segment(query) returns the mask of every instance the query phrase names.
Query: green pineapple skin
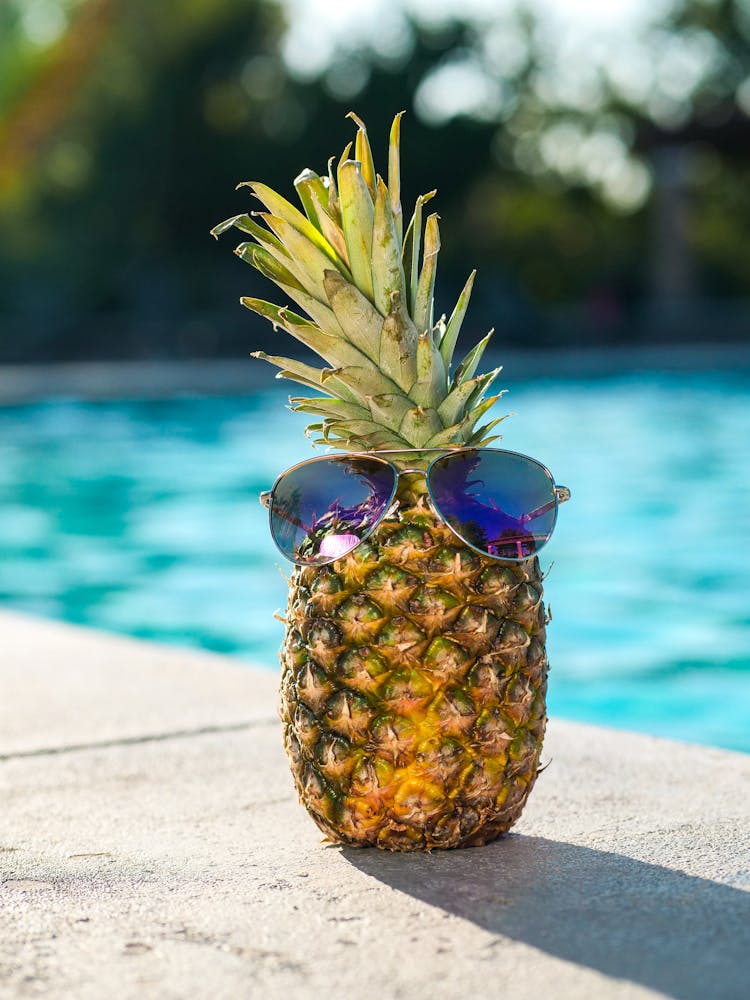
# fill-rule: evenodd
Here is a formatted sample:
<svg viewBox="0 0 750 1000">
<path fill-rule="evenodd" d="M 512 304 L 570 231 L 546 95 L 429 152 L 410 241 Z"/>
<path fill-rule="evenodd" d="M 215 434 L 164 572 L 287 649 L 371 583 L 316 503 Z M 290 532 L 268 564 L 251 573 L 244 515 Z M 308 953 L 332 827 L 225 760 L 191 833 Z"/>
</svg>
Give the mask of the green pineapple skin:
<svg viewBox="0 0 750 1000">
<path fill-rule="evenodd" d="M 329 566 L 296 568 L 291 581 L 282 661 L 281 710 L 285 744 L 299 797 L 327 839 L 353 847 L 376 846 L 393 852 L 483 845 L 506 833 L 518 819 L 536 779 L 546 723 L 545 697 L 548 668 L 545 647 L 546 618 L 538 560 L 506 564 L 469 550 L 432 512 L 424 496 L 412 497 L 399 513 L 383 521 L 373 535 L 346 557 Z"/>
</svg>

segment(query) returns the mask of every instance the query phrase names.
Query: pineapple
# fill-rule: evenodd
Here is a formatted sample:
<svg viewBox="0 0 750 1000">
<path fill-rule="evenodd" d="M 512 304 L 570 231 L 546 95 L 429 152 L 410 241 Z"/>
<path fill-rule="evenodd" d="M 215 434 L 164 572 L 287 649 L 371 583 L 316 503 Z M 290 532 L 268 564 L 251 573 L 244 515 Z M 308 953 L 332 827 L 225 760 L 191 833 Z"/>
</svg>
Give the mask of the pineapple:
<svg viewBox="0 0 750 1000">
<path fill-rule="evenodd" d="M 285 744 L 298 794 L 317 825 L 333 842 L 398 851 L 482 845 L 504 834 L 518 819 L 538 773 L 546 719 L 545 613 L 538 560 L 503 564 L 465 547 L 431 509 L 422 475 L 401 476 L 396 505 L 374 533 L 345 557 L 327 566 L 297 568 L 292 572 L 282 650 L 281 714 Z M 253 238 L 237 246 L 236 254 L 277 284 L 307 315 L 251 297 L 241 302 L 317 353 L 328 364 L 320 369 L 288 357 L 254 354 L 279 368 L 278 375 L 314 390 L 316 395 L 290 398 L 292 408 L 319 418 L 306 429 L 314 442 L 358 452 L 489 444 L 497 418 L 479 425 L 500 394 L 486 396 L 500 369 L 476 375 L 490 333 L 451 371 L 453 355 L 475 277 L 472 272 L 449 319 L 432 316 L 439 235 L 437 214 L 423 218 L 424 207 L 436 192 L 420 196 L 404 233 L 400 197 L 400 120 L 396 115 L 389 137 L 388 186 L 376 172 L 365 125 L 352 113 L 358 131 L 334 168 L 333 157 L 324 176 L 305 169 L 294 182 L 304 213 L 264 184 L 246 182 L 266 211 L 238 215 L 213 229 L 215 237 L 233 226 Z M 414 453 L 404 457 L 401 467 L 415 468 Z"/>
</svg>

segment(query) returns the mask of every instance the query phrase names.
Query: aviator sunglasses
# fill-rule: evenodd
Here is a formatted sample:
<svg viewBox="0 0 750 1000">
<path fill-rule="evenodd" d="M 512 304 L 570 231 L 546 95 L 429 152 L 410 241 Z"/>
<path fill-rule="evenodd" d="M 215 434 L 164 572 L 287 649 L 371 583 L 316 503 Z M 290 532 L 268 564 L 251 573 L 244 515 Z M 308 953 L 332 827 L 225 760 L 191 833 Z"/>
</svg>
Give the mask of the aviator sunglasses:
<svg viewBox="0 0 750 1000">
<path fill-rule="evenodd" d="M 570 489 L 556 485 L 549 470 L 538 461 L 518 453 L 492 448 L 414 449 L 323 455 L 295 465 L 278 477 L 271 490 L 260 493 L 261 504 L 269 510 L 270 531 L 277 548 L 287 559 L 300 566 L 321 566 L 342 558 L 366 540 L 394 507 L 400 476 L 418 474 L 425 477 L 429 499 L 436 514 L 464 544 L 480 554 L 504 561 L 520 562 L 533 557 L 550 539 L 556 522 L 558 505 L 570 499 Z M 425 468 L 399 468 L 385 456 L 441 451 Z"/>
</svg>

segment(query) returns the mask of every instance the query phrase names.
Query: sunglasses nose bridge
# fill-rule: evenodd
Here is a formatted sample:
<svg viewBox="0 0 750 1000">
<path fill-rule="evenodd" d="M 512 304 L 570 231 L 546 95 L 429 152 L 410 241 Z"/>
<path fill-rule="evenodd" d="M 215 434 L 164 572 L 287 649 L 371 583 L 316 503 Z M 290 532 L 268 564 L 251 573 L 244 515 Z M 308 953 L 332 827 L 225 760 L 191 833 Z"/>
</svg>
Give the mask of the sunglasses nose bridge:
<svg viewBox="0 0 750 1000">
<path fill-rule="evenodd" d="M 395 496 L 404 503 L 413 503 L 422 495 L 429 492 L 427 485 L 427 474 L 424 468 L 409 467 L 395 470 Z"/>
</svg>

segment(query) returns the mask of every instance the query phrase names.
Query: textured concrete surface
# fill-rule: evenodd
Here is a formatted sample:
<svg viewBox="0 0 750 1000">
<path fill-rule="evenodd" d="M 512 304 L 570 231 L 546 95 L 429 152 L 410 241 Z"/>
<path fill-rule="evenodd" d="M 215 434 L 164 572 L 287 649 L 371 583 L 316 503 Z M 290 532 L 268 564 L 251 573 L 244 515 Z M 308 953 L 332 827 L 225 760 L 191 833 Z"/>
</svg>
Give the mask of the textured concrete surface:
<svg viewBox="0 0 750 1000">
<path fill-rule="evenodd" d="M 274 717 L 278 678 L 271 670 L 248 673 L 228 658 L 139 642 L 45 620 L 0 612 L 0 755 L 22 753 L 198 730 L 205 727 L 225 727 Z"/>
<path fill-rule="evenodd" d="M 93 1000 L 347 997 L 352 1000 L 488 997 L 631 998 L 662 996 L 700 1000 L 745 1000 L 750 994 L 750 757 L 553 720 L 545 752 L 550 762 L 514 835 L 486 848 L 418 856 L 346 850 L 326 845 L 296 800 L 280 746 L 273 674 L 237 666 L 228 660 L 171 650 L 4 614 L 0 625 L 0 998 L 45 997 Z"/>
</svg>

